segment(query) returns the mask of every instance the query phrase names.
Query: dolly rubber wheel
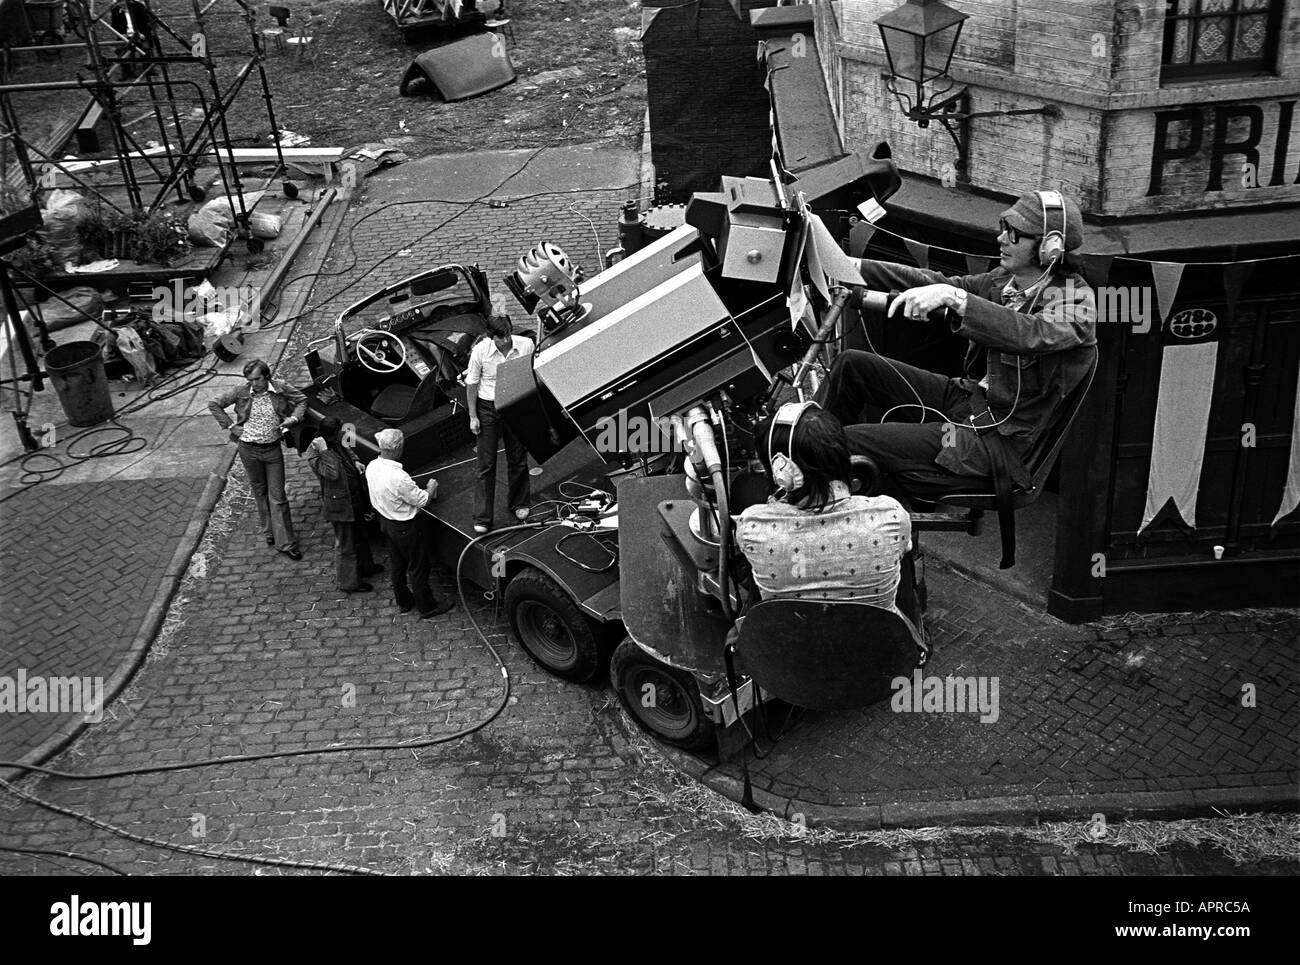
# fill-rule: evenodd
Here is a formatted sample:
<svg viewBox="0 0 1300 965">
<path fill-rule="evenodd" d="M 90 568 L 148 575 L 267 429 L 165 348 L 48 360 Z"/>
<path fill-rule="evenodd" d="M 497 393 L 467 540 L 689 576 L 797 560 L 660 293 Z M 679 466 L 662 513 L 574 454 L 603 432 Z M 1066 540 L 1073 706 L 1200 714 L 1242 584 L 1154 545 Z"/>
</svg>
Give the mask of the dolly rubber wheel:
<svg viewBox="0 0 1300 965">
<path fill-rule="evenodd" d="M 535 662 L 556 676 L 575 682 L 585 682 L 594 676 L 601 664 L 598 636 L 591 622 L 579 609 L 573 600 L 547 575 L 532 567 L 523 570 L 507 584 L 504 597 L 508 618 L 516 637 Z"/>
<path fill-rule="evenodd" d="M 715 739 L 715 724 L 705 713 L 696 681 L 689 673 L 662 663 L 642 650 L 631 638 L 625 638 L 615 650 L 611 662 L 610 675 L 621 702 L 639 724 L 664 741 L 689 750 L 700 750 L 713 746 Z"/>
</svg>

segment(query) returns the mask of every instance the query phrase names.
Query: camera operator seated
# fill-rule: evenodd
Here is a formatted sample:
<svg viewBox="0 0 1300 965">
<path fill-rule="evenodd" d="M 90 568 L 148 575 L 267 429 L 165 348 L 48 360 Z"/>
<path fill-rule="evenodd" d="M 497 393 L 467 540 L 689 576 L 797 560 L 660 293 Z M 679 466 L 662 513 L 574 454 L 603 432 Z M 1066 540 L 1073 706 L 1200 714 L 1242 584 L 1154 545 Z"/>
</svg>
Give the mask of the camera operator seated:
<svg viewBox="0 0 1300 965">
<path fill-rule="evenodd" d="M 1005 503 L 1013 487 L 1025 489 L 1030 479 L 1022 458 L 1048 426 L 1067 395 L 1087 377 L 1094 357 L 1096 308 L 1094 292 L 1077 270 L 1076 251 L 1083 243 L 1082 217 L 1076 203 L 1054 191 L 1034 191 L 1025 194 L 999 218 L 1000 265 L 985 274 L 947 277 L 937 272 L 866 259 L 860 262 L 861 276 L 873 290 L 906 289 L 891 304 L 888 317 L 918 321 L 943 308 L 952 309 L 952 331 L 969 339 L 962 379 L 950 378 L 864 351 L 845 351 L 836 358 L 818 399 L 844 423 L 851 452 L 869 457 L 908 495 L 929 499 L 952 493 L 995 490 Z"/>
<path fill-rule="evenodd" d="M 851 464 L 844 428 L 834 415 L 811 402 L 784 404 L 768 424 L 756 428 L 756 449 L 778 490 L 766 503 L 749 506 L 736 519 L 736 540 L 750 565 L 752 585 L 764 600 L 781 599 L 857 602 L 890 610 L 906 619 L 919 646 L 924 646 L 917 628 L 915 598 L 909 581 L 901 581 L 901 560 L 911 549 L 911 523 L 907 511 L 891 496 L 854 495 L 850 488 Z M 752 593 L 748 605 L 756 602 Z"/>
</svg>

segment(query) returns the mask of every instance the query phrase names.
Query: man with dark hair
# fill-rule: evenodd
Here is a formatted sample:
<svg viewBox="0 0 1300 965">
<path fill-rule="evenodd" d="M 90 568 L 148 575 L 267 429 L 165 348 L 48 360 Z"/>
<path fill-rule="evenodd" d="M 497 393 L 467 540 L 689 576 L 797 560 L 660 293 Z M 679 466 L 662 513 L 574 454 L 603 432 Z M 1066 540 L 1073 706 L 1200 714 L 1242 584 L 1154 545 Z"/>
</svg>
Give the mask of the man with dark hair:
<svg viewBox="0 0 1300 965">
<path fill-rule="evenodd" d="M 285 474 L 282 438 L 284 432 L 302 422 L 306 409 L 306 397 L 288 382 L 272 382 L 270 369 L 265 360 L 254 358 L 242 367 L 246 383 L 230 389 L 209 402 L 209 410 L 218 422 L 238 444 L 238 454 L 247 473 L 267 545 L 278 545 L 279 550 L 295 561 L 302 560 L 290 515 L 285 487 Z M 234 420 L 224 411 L 233 405 L 236 411 Z"/>
<path fill-rule="evenodd" d="M 912 569 L 901 565 L 912 545 L 909 513 L 891 496 L 870 497 L 852 494 L 850 453 L 843 426 L 834 415 L 811 403 L 787 403 L 772 419 L 759 423 L 754 436 L 759 458 L 779 489 L 766 503 L 749 506 L 737 517 L 736 540 L 751 566 L 752 580 L 764 599 L 806 599 L 868 603 L 908 617 L 919 644 L 918 619 L 910 578 Z"/>
<path fill-rule="evenodd" d="M 371 592 L 374 587 L 362 578 L 382 572 L 383 566 L 375 564 L 364 528 L 364 518 L 368 504 L 365 485 L 361 476 L 362 468 L 354 453 L 342 440 L 342 422 L 332 415 L 321 419 L 318 437 L 312 440 L 307 456 L 310 467 L 319 479 L 324 517 L 332 523 L 335 537 L 336 575 L 339 589 L 346 593 Z"/>
<path fill-rule="evenodd" d="M 501 313 L 486 320 L 487 335 L 472 347 L 466 376 L 467 400 L 471 431 L 476 435 L 477 463 L 477 484 L 474 503 L 474 532 L 485 535 L 493 526 L 498 441 L 504 440 L 508 471 L 508 507 L 519 521 L 528 518 L 529 489 L 528 456 L 525 446 L 499 418 L 495 406 L 496 372 L 502 361 L 532 354 L 534 347 L 531 339 L 513 334 L 511 319 Z"/>
<path fill-rule="evenodd" d="M 845 351 L 837 357 L 819 397 L 844 424 L 851 452 L 869 456 L 910 495 L 932 499 L 945 493 L 979 491 L 999 482 L 1023 486 L 1029 479 L 1021 458 L 1048 427 L 1065 397 L 1086 378 L 1095 355 L 1095 293 L 1077 270 L 1077 251 L 1083 242 L 1083 221 L 1077 204 L 1055 191 L 1027 192 L 999 218 L 1000 264 L 990 273 L 948 277 L 937 272 L 867 259 L 860 261 L 861 276 L 873 290 L 905 289 L 890 307 L 890 316 L 922 320 L 938 309 L 951 308 L 952 330 L 968 339 L 964 378 L 954 379 L 863 351 Z M 872 407 L 872 421 L 863 423 L 863 408 Z"/>
</svg>

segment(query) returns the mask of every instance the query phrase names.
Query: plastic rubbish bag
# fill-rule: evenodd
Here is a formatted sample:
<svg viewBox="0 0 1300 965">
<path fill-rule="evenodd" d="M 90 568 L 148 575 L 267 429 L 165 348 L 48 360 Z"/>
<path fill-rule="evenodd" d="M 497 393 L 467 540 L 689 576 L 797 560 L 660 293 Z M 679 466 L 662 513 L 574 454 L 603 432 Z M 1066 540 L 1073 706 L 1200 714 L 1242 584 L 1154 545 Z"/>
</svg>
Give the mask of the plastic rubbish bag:
<svg viewBox="0 0 1300 965">
<path fill-rule="evenodd" d="M 80 286 L 58 293 L 58 297 L 52 296 L 40 304 L 41 314 L 49 331 L 54 332 L 86 322 L 98 320 L 103 312 L 105 305 L 104 297 L 92 287 Z"/>
<path fill-rule="evenodd" d="M 226 199 L 222 198 L 206 204 L 188 218 L 188 234 L 191 241 L 197 246 L 212 247 L 223 247 L 227 242 L 234 227 L 234 220 L 228 205 L 222 204 Z"/>
<path fill-rule="evenodd" d="M 190 239 L 196 246 L 221 247 L 227 243 L 236 226 L 236 218 L 240 208 L 238 200 L 231 196 L 222 195 L 207 202 L 188 218 L 188 230 Z M 251 215 L 255 206 L 265 194 L 264 190 L 243 192 L 243 210 Z"/>
<path fill-rule="evenodd" d="M 75 263 L 80 262 L 82 251 L 77 232 L 77 223 L 88 202 L 77 192 L 64 189 L 56 189 L 47 196 L 42 212 L 44 240 L 55 250 L 55 263 L 61 265 L 69 261 Z"/>
<path fill-rule="evenodd" d="M 274 239 L 280 234 L 283 228 L 283 219 L 279 216 L 271 213 L 253 212 L 250 216 L 249 224 L 252 235 L 257 238 L 264 239 Z"/>
<path fill-rule="evenodd" d="M 132 326 L 126 325 L 115 330 L 118 349 L 131 366 L 137 379 L 144 385 L 150 385 L 158 378 L 152 356 L 140 335 Z"/>
<path fill-rule="evenodd" d="M 240 310 L 235 310 L 206 313 L 202 318 L 205 342 L 210 343 L 240 327 Z"/>
</svg>

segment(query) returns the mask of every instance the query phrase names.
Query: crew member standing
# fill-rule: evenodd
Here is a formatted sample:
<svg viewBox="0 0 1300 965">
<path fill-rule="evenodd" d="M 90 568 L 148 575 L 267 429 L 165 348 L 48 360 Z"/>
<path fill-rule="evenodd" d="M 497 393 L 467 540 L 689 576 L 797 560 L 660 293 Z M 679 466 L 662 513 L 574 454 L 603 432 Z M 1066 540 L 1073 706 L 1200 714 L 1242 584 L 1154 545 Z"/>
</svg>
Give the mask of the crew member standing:
<svg viewBox="0 0 1300 965">
<path fill-rule="evenodd" d="M 381 454 L 366 466 L 365 475 L 371 503 L 382 519 L 382 527 L 388 545 L 394 595 L 400 611 L 405 613 L 417 607 L 421 619 L 431 618 L 452 609 L 452 600 L 438 601 L 430 589 L 429 577 L 432 562 L 427 539 L 428 533 L 421 511 L 437 493 L 437 481 L 431 478 L 425 489 L 418 487 L 399 462 L 404 446 L 404 435 L 399 429 L 388 428 L 375 435 Z"/>
<path fill-rule="evenodd" d="M 242 368 L 247 383 L 230 389 L 209 402 L 209 410 L 218 422 L 238 444 L 238 455 L 245 468 L 254 497 L 267 545 L 277 545 L 279 550 L 295 561 L 302 559 L 290 514 L 285 486 L 285 466 L 282 448 L 282 433 L 302 422 L 306 409 L 306 397 L 289 383 L 272 381 L 269 367 L 263 359 L 251 359 Z M 236 410 L 234 420 L 224 411 L 231 406 Z"/>
<path fill-rule="evenodd" d="M 355 455 L 343 442 L 341 436 L 342 422 L 335 417 L 327 416 L 320 421 L 318 437 L 313 439 L 307 456 L 310 467 L 320 480 L 323 514 L 332 524 L 335 536 L 336 572 L 339 589 L 346 593 L 373 591 L 373 586 L 362 578 L 382 572 L 383 566 L 375 564 L 363 522 L 366 509 L 366 491 Z"/>
<path fill-rule="evenodd" d="M 498 442 L 504 440 L 508 471 L 508 505 L 516 518 L 522 521 L 529 516 L 528 502 L 530 498 L 527 449 L 500 419 L 495 408 L 496 377 L 499 364 L 509 359 L 530 355 L 534 349 L 532 340 L 513 334 L 513 327 L 508 315 L 495 315 L 486 321 L 487 336 L 476 343 L 471 352 L 466 377 L 467 399 L 471 431 L 477 436 L 477 485 L 474 504 L 474 531 L 478 534 L 488 533 L 493 524 Z"/>
</svg>

